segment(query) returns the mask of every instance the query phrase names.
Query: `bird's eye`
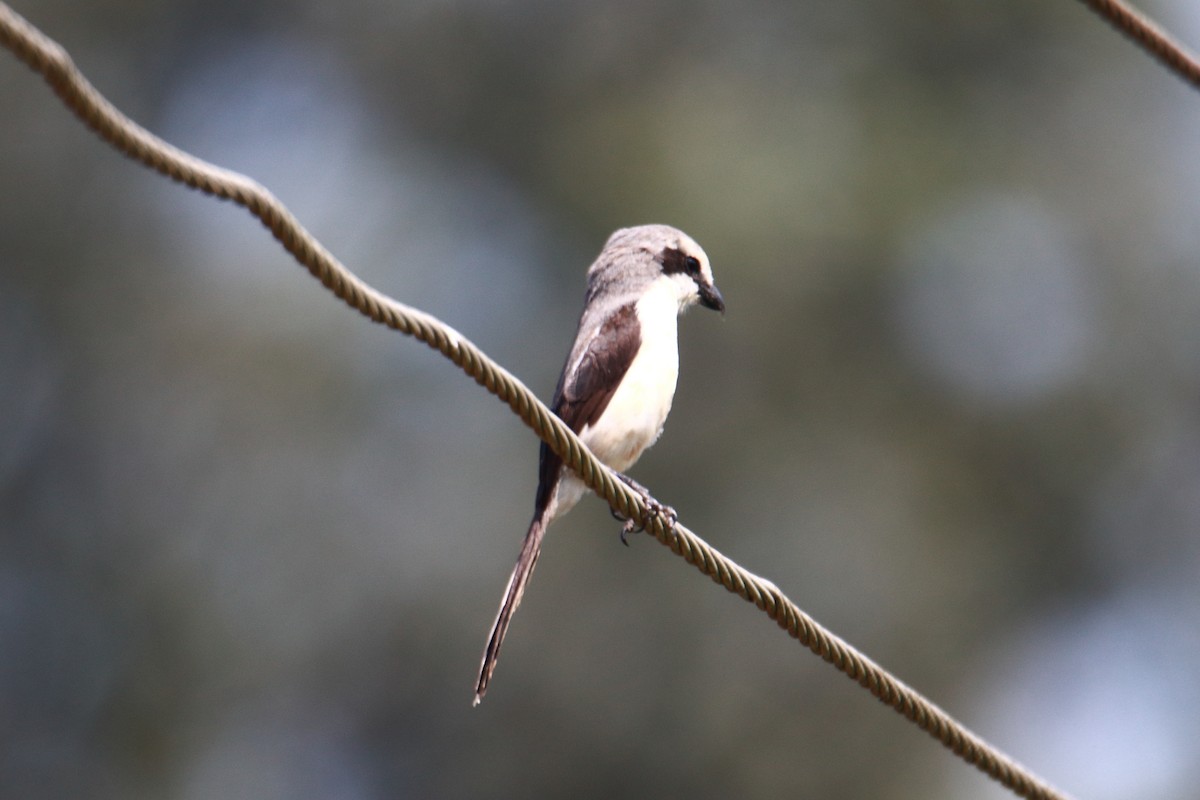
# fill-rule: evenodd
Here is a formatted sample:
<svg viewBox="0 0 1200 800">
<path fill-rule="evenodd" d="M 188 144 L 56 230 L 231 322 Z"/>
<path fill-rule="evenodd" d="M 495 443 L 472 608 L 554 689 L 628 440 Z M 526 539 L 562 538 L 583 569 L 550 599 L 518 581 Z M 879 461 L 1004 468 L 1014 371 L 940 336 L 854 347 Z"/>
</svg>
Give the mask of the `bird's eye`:
<svg viewBox="0 0 1200 800">
<path fill-rule="evenodd" d="M 685 259 L 685 270 L 687 274 L 694 277 L 700 275 L 700 263 L 694 256 L 687 256 Z"/>
</svg>

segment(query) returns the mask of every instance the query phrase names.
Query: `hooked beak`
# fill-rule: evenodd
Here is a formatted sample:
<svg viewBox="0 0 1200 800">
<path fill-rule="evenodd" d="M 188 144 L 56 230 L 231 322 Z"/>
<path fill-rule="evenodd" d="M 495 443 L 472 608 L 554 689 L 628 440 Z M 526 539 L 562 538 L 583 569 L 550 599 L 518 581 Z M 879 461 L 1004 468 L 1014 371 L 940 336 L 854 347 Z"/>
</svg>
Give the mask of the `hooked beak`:
<svg viewBox="0 0 1200 800">
<path fill-rule="evenodd" d="M 699 285 L 700 304 L 707 308 L 719 311 L 723 315 L 725 311 L 725 305 L 723 297 L 720 291 L 712 284 Z"/>
</svg>

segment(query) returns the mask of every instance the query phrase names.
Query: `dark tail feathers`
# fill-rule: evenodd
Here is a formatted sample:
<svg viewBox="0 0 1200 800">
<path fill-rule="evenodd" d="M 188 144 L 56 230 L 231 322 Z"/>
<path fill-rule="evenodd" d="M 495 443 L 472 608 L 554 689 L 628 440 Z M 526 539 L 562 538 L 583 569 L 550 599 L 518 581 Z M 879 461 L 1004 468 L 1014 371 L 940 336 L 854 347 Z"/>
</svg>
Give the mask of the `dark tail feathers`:
<svg viewBox="0 0 1200 800">
<path fill-rule="evenodd" d="M 497 662 L 501 646 L 512 617 L 520 603 L 523 593 L 538 559 L 545 531 L 544 514 L 538 513 L 532 522 L 523 542 L 519 556 L 508 583 L 484 652 L 473 705 L 478 705 L 486 692 Z"/>
</svg>

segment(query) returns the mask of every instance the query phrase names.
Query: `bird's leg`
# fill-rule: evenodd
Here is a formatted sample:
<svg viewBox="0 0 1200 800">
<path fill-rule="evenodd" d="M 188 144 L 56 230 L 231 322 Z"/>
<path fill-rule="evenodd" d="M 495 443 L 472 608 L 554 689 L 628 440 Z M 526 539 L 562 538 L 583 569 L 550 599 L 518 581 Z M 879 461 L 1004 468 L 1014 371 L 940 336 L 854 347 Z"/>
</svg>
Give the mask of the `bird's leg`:
<svg viewBox="0 0 1200 800">
<path fill-rule="evenodd" d="M 656 515 L 663 519 L 667 530 L 673 529 L 678 519 L 678 514 L 671 506 L 662 504 L 653 498 L 647 488 L 622 473 L 617 472 L 618 477 L 635 492 L 639 495 L 648 509 L 650 515 Z M 627 535 L 644 531 L 646 526 L 646 522 L 639 522 L 631 517 L 626 518 L 620 536 L 622 543 L 628 546 Z M 613 513 L 614 517 L 621 518 L 614 509 Z"/>
</svg>

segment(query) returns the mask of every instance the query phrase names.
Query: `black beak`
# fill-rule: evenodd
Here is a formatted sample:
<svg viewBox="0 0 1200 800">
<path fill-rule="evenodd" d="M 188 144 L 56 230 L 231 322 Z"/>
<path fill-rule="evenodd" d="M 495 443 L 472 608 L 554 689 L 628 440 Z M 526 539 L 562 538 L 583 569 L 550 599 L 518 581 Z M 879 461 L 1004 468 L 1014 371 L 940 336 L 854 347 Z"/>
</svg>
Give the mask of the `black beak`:
<svg viewBox="0 0 1200 800">
<path fill-rule="evenodd" d="M 713 284 L 701 284 L 699 288 L 700 304 L 707 308 L 715 310 L 724 314 L 725 310 L 725 305 L 723 297 L 720 291 Z"/>
</svg>

